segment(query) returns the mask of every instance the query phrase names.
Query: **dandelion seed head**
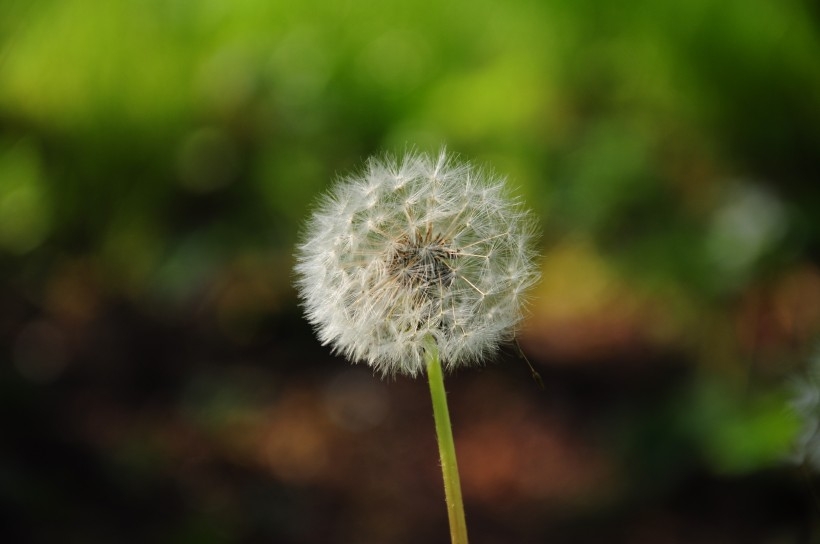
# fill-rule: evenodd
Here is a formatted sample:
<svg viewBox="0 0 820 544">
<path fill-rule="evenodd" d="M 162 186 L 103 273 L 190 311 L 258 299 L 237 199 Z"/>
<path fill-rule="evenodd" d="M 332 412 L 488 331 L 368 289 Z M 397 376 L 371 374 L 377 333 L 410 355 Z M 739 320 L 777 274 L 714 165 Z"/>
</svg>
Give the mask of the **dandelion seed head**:
<svg viewBox="0 0 820 544">
<path fill-rule="evenodd" d="M 815 471 L 820 471 L 820 349 L 818 349 L 809 360 L 809 365 L 807 375 L 797 378 L 793 378 L 791 383 L 792 395 L 789 405 L 800 421 L 800 428 L 795 438 L 793 446 L 792 460 L 799 464 L 804 464 Z"/>
<path fill-rule="evenodd" d="M 354 362 L 365 362 L 385 376 L 400 373 L 412 376 L 424 371 L 424 340 L 430 336 L 436 341 L 442 363 L 448 369 L 480 362 L 496 351 L 499 344 L 512 338 L 521 319 L 526 291 L 536 282 L 538 275 L 532 244 L 537 231 L 533 217 L 507 191 L 503 179 L 455 159 L 443 151 L 437 156 L 411 152 L 400 159 L 370 158 L 361 174 L 340 179 L 319 201 L 297 249 L 296 283 L 308 320 L 315 326 L 319 339 Z"/>
</svg>

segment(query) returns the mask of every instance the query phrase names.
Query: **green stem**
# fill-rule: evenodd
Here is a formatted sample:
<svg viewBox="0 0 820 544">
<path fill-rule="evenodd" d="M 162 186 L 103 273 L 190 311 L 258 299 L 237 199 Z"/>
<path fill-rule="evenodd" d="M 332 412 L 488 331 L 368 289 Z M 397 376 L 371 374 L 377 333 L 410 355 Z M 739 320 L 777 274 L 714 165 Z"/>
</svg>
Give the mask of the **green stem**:
<svg viewBox="0 0 820 544">
<path fill-rule="evenodd" d="M 452 544 L 467 544 L 468 541 L 464 511 L 454 443 L 444 385 L 442 368 L 440 362 L 438 348 L 433 338 L 428 338 L 425 344 L 428 376 L 433 406 L 434 417 L 442 468 Z"/>
</svg>

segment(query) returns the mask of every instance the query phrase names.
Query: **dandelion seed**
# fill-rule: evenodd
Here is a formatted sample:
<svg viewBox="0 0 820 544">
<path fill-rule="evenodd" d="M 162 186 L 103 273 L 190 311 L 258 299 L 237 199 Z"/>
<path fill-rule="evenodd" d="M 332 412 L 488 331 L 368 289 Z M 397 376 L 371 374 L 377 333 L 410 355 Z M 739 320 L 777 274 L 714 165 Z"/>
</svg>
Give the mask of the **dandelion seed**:
<svg viewBox="0 0 820 544">
<path fill-rule="evenodd" d="M 496 351 L 500 343 L 512 339 L 522 316 L 522 295 L 538 278 L 531 247 L 536 230 L 533 218 L 506 190 L 504 180 L 451 157 L 443 151 L 436 157 L 411 152 L 400 160 L 370 158 L 362 173 L 338 181 L 319 203 L 307 225 L 305 235 L 297 250 L 296 281 L 307 317 L 316 328 L 321 341 L 355 362 L 365 362 L 384 375 L 403 374 L 414 376 L 425 371 L 424 354 L 426 339 L 433 338 L 445 369 L 479 362 Z"/>
</svg>

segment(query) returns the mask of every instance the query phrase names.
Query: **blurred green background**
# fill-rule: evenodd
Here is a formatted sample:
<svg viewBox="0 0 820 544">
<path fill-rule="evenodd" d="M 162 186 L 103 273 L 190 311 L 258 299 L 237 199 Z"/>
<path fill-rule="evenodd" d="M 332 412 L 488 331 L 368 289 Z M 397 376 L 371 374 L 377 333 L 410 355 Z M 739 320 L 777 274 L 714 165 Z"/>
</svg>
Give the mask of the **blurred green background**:
<svg viewBox="0 0 820 544">
<path fill-rule="evenodd" d="M 0 5 L 0 516 L 0 540 L 7 542 L 387 543 L 447 542 L 447 523 L 426 384 L 419 380 L 380 380 L 319 346 L 298 307 L 291 274 L 293 244 L 312 201 L 336 177 L 356 169 L 373 153 L 447 149 L 505 175 L 542 219 L 543 277 L 519 340 L 547 387 L 540 391 L 512 347 L 482 368 L 463 370 L 447 379 L 469 524 L 474 543 L 603 542 L 820 542 L 815 477 L 787 461 L 799 423 L 788 408 L 789 382 L 802 371 L 820 328 L 820 10 L 809 0 L 737 0 L 606 3 L 587 0 L 408 2 L 304 1 L 7 0 Z"/>
</svg>

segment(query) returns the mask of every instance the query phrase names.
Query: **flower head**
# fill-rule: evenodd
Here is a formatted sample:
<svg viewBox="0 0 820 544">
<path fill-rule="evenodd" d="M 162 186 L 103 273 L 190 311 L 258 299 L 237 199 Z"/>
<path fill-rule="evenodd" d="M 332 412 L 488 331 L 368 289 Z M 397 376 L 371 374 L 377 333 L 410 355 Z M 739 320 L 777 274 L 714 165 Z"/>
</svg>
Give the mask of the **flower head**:
<svg viewBox="0 0 820 544">
<path fill-rule="evenodd" d="M 309 221 L 297 254 L 296 281 L 309 321 L 316 327 L 320 340 L 354 361 L 364 361 L 383 374 L 403 373 L 413 376 L 424 370 L 424 342 L 431 337 L 436 343 L 446 369 L 479 361 L 495 351 L 500 343 L 511 338 L 522 316 L 523 296 L 538 277 L 531 245 L 536 229 L 531 215 L 505 189 L 504 180 L 451 157 L 443 151 L 436 157 L 411 152 L 400 160 L 370 158 L 362 174 L 341 179 L 323 196 Z"/>
<path fill-rule="evenodd" d="M 820 471 L 820 351 L 817 351 L 812 357 L 809 362 L 808 372 L 806 376 L 792 381 L 792 396 L 790 405 L 799 420 L 800 426 L 794 441 L 792 460 L 799 464 L 805 464 L 810 468 L 816 471 Z"/>
</svg>

